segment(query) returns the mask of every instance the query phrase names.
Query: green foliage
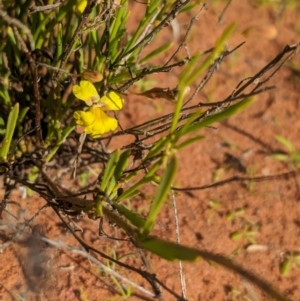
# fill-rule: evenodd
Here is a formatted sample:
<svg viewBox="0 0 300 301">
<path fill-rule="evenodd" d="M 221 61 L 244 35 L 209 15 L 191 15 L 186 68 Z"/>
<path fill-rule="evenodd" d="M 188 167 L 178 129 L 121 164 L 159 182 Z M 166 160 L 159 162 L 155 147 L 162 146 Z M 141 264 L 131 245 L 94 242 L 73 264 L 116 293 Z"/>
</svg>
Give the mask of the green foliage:
<svg viewBox="0 0 300 301">
<path fill-rule="evenodd" d="M 272 157 L 279 161 L 285 162 L 292 168 L 298 168 L 300 165 L 300 151 L 296 149 L 292 142 L 285 138 L 281 136 L 277 135 L 276 137 L 275 135 L 275 139 L 287 149 L 287 152 L 276 152 L 271 154 L 271 158 Z"/>
<path fill-rule="evenodd" d="M 280 273 L 285 276 L 289 274 L 292 269 L 300 267 L 300 252 L 288 252 L 285 254 L 285 258 L 280 267 Z"/>
<path fill-rule="evenodd" d="M 244 215 L 245 213 L 245 209 L 243 208 L 239 209 L 238 209 L 234 211 L 230 212 L 226 214 L 226 218 L 228 221 L 232 221 Z"/>
<path fill-rule="evenodd" d="M 4 138 L 2 141 L 0 149 L 0 161 L 7 161 L 7 159 L 11 145 L 12 140 L 13 136 L 17 123 L 17 121 L 19 113 L 19 105 L 20 104 L 16 103 L 9 114 L 8 119 L 6 125 L 6 129 Z"/>
<path fill-rule="evenodd" d="M 293 5 L 297 3 L 297 0 L 255 0 L 256 4 L 258 5 L 265 6 L 269 6 L 273 7 L 277 9 L 282 9 L 282 7 L 288 7 Z"/>
<path fill-rule="evenodd" d="M 195 261 L 201 257 L 215 262 L 234 271 L 242 273 L 233 263 L 225 258 L 154 237 L 151 232 L 170 194 L 176 178 L 179 151 L 189 145 L 204 142 L 203 129 L 237 114 L 254 102 L 253 93 L 245 95 L 242 87 L 206 110 L 197 105 L 186 105 L 201 90 L 198 81 L 207 78 L 213 68 L 218 68 L 224 58 L 232 53 L 225 46 L 235 27 L 232 23 L 222 33 L 210 52 L 198 51 L 179 60 L 177 55 L 182 46 L 186 45 L 190 29 L 186 33 L 186 38 L 180 42 L 177 50 L 172 43 L 166 43 L 145 54 L 144 50 L 150 43 L 156 43 L 161 30 L 169 25 L 176 16 L 200 7 L 200 3 L 189 1 L 165 1 L 155 0 L 142 3 L 144 9 L 136 27 L 131 33 L 127 32 L 130 18 L 129 1 L 123 0 L 118 4 L 111 1 L 93 1 L 88 1 L 85 9 L 78 9 L 78 1 L 64 1 L 46 7 L 30 6 L 33 1 L 17 1 L 12 8 L 9 1 L 2 1 L 0 26 L 2 30 L 1 37 L 5 43 L 0 43 L 0 142 L 0 166 L 6 180 L 10 180 L 11 174 L 19 174 L 14 179 L 16 186 L 6 186 L 12 190 L 19 184 L 39 194 L 63 221 L 68 217 L 85 213 L 92 219 L 100 219 L 104 217 L 113 222 L 130 238 L 134 245 L 151 252 L 165 259 Z M 122 128 L 122 120 L 126 114 L 121 114 L 118 120 L 119 130 L 96 139 L 78 133 L 73 115 L 80 110 L 87 114 L 90 107 L 103 108 L 106 104 L 102 102 L 103 96 L 112 91 L 121 95 L 126 92 L 129 98 L 131 86 L 147 87 L 148 76 L 159 73 L 166 73 L 175 68 L 179 71 L 177 87 L 154 87 L 164 92 L 167 100 L 173 99 L 172 113 L 149 120 L 132 128 Z M 95 72 L 97 78 L 94 82 L 100 100 L 92 98 L 84 103 L 75 99 L 72 88 L 89 71 Z M 75 184 L 72 190 L 62 189 L 60 184 L 51 179 L 65 169 L 76 179 L 81 180 L 95 165 L 97 172 L 92 187 L 88 184 L 80 189 Z M 152 200 L 148 204 L 149 211 L 145 217 L 138 214 L 130 202 L 146 187 L 155 190 Z M 298 163 L 299 157 L 292 144 L 282 138 L 276 139 L 288 148 L 292 161 Z M 241 237 L 253 242 L 254 231 L 246 226 L 243 231 L 232 235 L 233 239 Z M 134 137 L 134 142 L 126 142 L 116 150 L 112 145 L 116 137 Z M 171 60 L 156 66 L 158 59 L 164 59 L 165 50 L 174 51 Z M 124 298 L 131 295 L 130 289 L 125 290 L 116 279 L 112 279 Z M 192 98 L 188 99 L 186 91 L 198 85 Z M 219 203 L 211 201 L 211 210 L 217 211 Z M 88 101 L 93 104 L 86 108 Z M 81 124 L 85 130 L 89 127 Z"/>
<path fill-rule="evenodd" d="M 227 220 L 232 222 L 233 223 L 238 221 L 241 225 L 240 229 L 230 234 L 230 238 L 235 241 L 236 240 L 242 240 L 242 241 L 247 243 L 248 244 L 256 244 L 256 242 L 255 237 L 259 235 L 259 229 L 258 225 L 246 220 L 244 217 L 245 213 L 245 209 L 244 208 L 240 208 L 226 214 L 226 218 Z"/>
<path fill-rule="evenodd" d="M 255 238 L 259 233 L 257 230 L 254 230 L 252 225 L 245 225 L 241 230 L 234 232 L 230 235 L 230 238 L 233 240 L 237 240 L 242 239 L 247 242 L 251 244 L 255 244 L 256 243 Z"/>
<path fill-rule="evenodd" d="M 221 208 L 222 204 L 222 203 L 216 200 L 210 200 L 209 203 L 209 214 L 207 222 L 209 226 L 211 224 L 214 217 L 217 213 L 220 208 Z"/>
<path fill-rule="evenodd" d="M 154 237 L 148 236 L 147 238 L 137 239 L 138 246 L 151 252 L 163 258 L 171 261 L 176 260 L 194 261 L 200 258 L 200 254 L 198 250 L 191 248 L 186 247 L 175 243 L 159 239 Z"/>
<path fill-rule="evenodd" d="M 160 184 L 157 190 L 157 192 L 152 203 L 147 219 L 144 226 L 144 235 L 148 235 L 152 229 L 154 225 L 155 220 L 162 207 L 163 204 L 169 192 L 175 176 L 176 168 L 177 162 L 176 164 L 176 160 L 174 157 L 169 161 L 171 162 L 167 162 L 167 166 L 165 171 L 161 179 L 160 180 Z"/>
</svg>

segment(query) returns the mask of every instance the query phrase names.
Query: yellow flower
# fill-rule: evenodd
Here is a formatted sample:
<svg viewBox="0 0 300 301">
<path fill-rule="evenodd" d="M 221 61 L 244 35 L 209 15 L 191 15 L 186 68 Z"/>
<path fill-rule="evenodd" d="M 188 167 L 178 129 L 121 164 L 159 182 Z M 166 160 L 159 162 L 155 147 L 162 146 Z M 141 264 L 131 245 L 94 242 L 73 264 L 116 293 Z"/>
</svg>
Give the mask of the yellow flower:
<svg viewBox="0 0 300 301">
<path fill-rule="evenodd" d="M 93 84 L 87 81 L 81 81 L 79 85 L 75 85 L 73 88 L 73 92 L 75 96 L 79 99 L 84 101 L 90 107 L 88 111 L 77 111 L 73 114 L 77 124 L 83 126 L 86 133 L 92 135 L 93 138 L 97 138 L 105 133 L 116 129 L 118 125 L 118 121 L 114 118 L 107 115 L 104 111 L 116 110 L 120 110 L 123 106 L 124 100 L 116 93 L 112 91 L 100 98 L 98 94 L 96 89 Z"/>
<path fill-rule="evenodd" d="M 89 111 L 85 112 L 86 111 L 76 111 L 74 114 L 74 118 L 76 119 L 76 123 L 79 125 L 83 126 L 84 128 L 85 133 L 92 135 L 93 138 L 96 138 L 102 135 L 107 132 L 112 131 L 116 129 L 118 125 L 118 121 L 114 118 L 110 117 L 103 112 L 99 107 L 90 107 Z"/>
<path fill-rule="evenodd" d="M 76 6 L 75 7 L 75 8 L 78 12 L 82 14 L 84 11 L 87 5 L 87 0 L 79 0 Z"/>
<path fill-rule="evenodd" d="M 81 82 L 80 80 L 80 85 L 74 85 L 73 88 L 73 92 L 76 97 L 81 100 L 85 101 L 88 106 L 90 106 L 99 102 L 100 98 L 98 93 L 94 85 L 88 81 L 82 80 Z"/>
</svg>

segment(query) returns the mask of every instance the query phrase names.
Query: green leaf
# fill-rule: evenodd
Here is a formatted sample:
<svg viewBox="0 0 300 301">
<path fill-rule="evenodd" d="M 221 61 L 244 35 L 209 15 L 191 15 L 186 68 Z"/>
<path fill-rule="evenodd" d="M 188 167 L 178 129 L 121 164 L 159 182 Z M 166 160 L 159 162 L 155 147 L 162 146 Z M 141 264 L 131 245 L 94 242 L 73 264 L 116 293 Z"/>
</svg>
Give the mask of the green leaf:
<svg viewBox="0 0 300 301">
<path fill-rule="evenodd" d="M 235 104 L 221 112 L 214 115 L 209 116 L 203 120 L 198 122 L 195 122 L 187 127 L 183 126 L 180 130 L 175 133 L 176 137 L 177 140 L 184 135 L 197 131 L 202 128 L 223 120 L 233 115 L 235 115 L 247 107 L 253 102 L 253 98 L 249 98 Z"/>
<path fill-rule="evenodd" d="M 174 114 L 172 120 L 170 132 L 173 133 L 176 129 L 180 116 L 181 111 L 182 109 L 184 98 L 186 94 L 186 89 L 188 85 L 185 82 L 184 77 L 185 75 L 183 74 L 189 72 L 185 70 L 182 75 L 182 77 L 179 81 L 178 90 L 179 91 L 177 99 L 176 104 L 174 111 Z M 192 65 L 196 63 L 196 60 L 195 62 L 194 59 L 189 63 L 192 64 Z M 189 65 L 187 69 L 188 71 L 189 69 Z"/>
<path fill-rule="evenodd" d="M 158 140 L 150 150 L 146 157 L 145 157 L 144 161 L 157 155 L 162 151 L 169 141 L 171 139 L 168 137 L 163 137 Z"/>
<path fill-rule="evenodd" d="M 115 202 L 113 202 L 113 206 L 118 210 L 118 212 L 128 219 L 132 224 L 138 228 L 143 228 L 145 223 L 145 219 L 141 218 L 138 214 Z"/>
<path fill-rule="evenodd" d="M 117 163 L 112 177 L 109 184 L 106 189 L 105 192 L 106 190 L 107 195 L 110 195 L 113 190 L 117 184 L 120 178 L 123 174 L 124 170 L 127 168 L 129 160 L 129 155 L 130 157 L 131 152 L 129 149 L 121 154 Z"/>
<path fill-rule="evenodd" d="M 243 209 L 238 209 L 234 211 L 227 214 L 226 215 L 226 219 L 229 221 L 231 221 L 237 218 L 238 217 L 243 216 L 245 214 L 245 210 Z"/>
<path fill-rule="evenodd" d="M 189 77 L 192 73 L 196 67 L 196 65 L 201 56 L 201 53 L 198 53 L 194 56 L 193 56 L 183 71 L 180 76 L 179 83 L 182 85 L 186 85 L 186 81 L 187 82 Z"/>
<path fill-rule="evenodd" d="M 6 127 L 6 131 L 5 136 L 2 142 L 2 144 L 0 148 L 0 160 L 7 161 L 7 156 L 9 152 L 12 140 L 13 135 L 15 130 L 18 118 L 19 112 L 19 103 L 16 103 L 9 114 L 7 123 Z"/>
<path fill-rule="evenodd" d="M 192 138 L 185 140 L 186 141 L 180 143 L 180 144 L 176 146 L 176 149 L 179 150 L 193 143 L 201 140 L 205 138 L 204 136 L 199 136 L 197 137 Z"/>
<path fill-rule="evenodd" d="M 139 39 L 144 33 L 145 26 L 149 25 L 150 24 L 152 19 L 157 13 L 160 0 L 156 0 L 151 2 L 149 6 L 147 6 L 147 10 L 144 17 L 141 21 L 138 27 L 132 37 L 126 44 L 124 51 L 125 55 L 131 53 L 133 48 L 137 43 Z"/>
<path fill-rule="evenodd" d="M 0 89 L 0 99 L 1 101 L 1 97 L 4 101 L 4 102 L 10 105 L 11 105 L 11 100 L 7 89 L 2 88 L 3 90 L 2 92 Z"/>
<path fill-rule="evenodd" d="M 296 152 L 292 152 L 290 155 L 292 159 L 295 163 L 299 163 L 300 161 L 300 152 L 298 151 L 294 151 Z"/>
<path fill-rule="evenodd" d="M 55 58 L 55 62 L 57 62 L 61 55 L 63 50 L 63 43 L 62 38 L 63 34 L 62 29 L 62 24 L 60 23 L 59 22 L 58 27 L 56 41 L 57 49 L 56 47 Z"/>
<path fill-rule="evenodd" d="M 4 135 L 6 131 L 5 129 L 6 127 L 5 128 L 5 123 L 4 119 L 0 116 L 0 135 Z"/>
<path fill-rule="evenodd" d="M 23 107 L 20 112 L 18 119 L 18 125 L 22 123 L 24 118 L 25 118 L 26 115 L 29 109 L 29 107 Z"/>
<path fill-rule="evenodd" d="M 171 48 L 173 44 L 173 43 L 170 42 L 165 44 L 160 47 L 159 47 L 143 58 L 140 62 L 141 64 L 144 63 L 149 60 L 152 59 L 157 56 L 163 52 L 164 52 Z"/>
<path fill-rule="evenodd" d="M 232 33 L 235 27 L 235 23 L 232 23 L 224 30 L 221 36 L 217 41 L 214 48 L 213 52 L 209 55 L 199 67 L 195 68 L 190 67 L 185 71 L 181 77 L 180 82 L 182 84 L 186 86 L 189 86 L 196 81 L 203 72 L 204 71 L 209 67 L 214 60 L 218 58 L 221 53 L 224 49 L 225 42 L 227 41 L 229 37 Z M 192 67 L 196 65 L 194 60 L 192 63 L 191 61 Z"/>
<path fill-rule="evenodd" d="M 108 162 L 105 168 L 104 175 L 103 175 L 101 183 L 100 188 L 102 191 L 105 191 L 107 187 L 109 181 L 113 175 L 116 167 L 116 165 L 119 159 L 120 153 L 119 148 L 112 153 Z"/>
<path fill-rule="evenodd" d="M 179 12 L 180 13 L 186 12 L 192 9 L 198 5 L 200 4 L 198 3 L 189 3 L 185 5 Z"/>
<path fill-rule="evenodd" d="M 235 232 L 231 234 L 230 237 L 232 240 L 237 240 L 242 238 L 243 237 L 243 233 L 241 232 Z"/>
<path fill-rule="evenodd" d="M 224 267 L 244 277 L 255 284 L 272 298 L 279 301 L 288 301 L 290 300 L 274 289 L 272 285 L 235 263 L 231 260 L 224 256 L 201 250 L 190 248 L 170 242 L 166 241 L 150 236 L 145 239 L 136 238 L 137 244 L 140 248 L 143 248 L 159 256 L 168 260 L 176 260 L 195 261 L 201 258 L 206 260 L 211 261 Z"/>
<path fill-rule="evenodd" d="M 150 209 L 150 211 L 145 224 L 144 230 L 144 234 L 147 235 L 152 229 L 156 218 L 169 192 L 176 172 L 177 164 L 175 157 L 173 157 L 170 162 L 169 162 L 165 171 L 162 177 L 161 182 Z"/>
<path fill-rule="evenodd" d="M 121 194 L 117 199 L 117 201 L 125 200 L 126 199 L 137 193 L 138 188 L 141 186 L 154 180 L 154 174 L 158 169 L 159 168 L 161 163 L 160 164 L 160 161 L 155 164 L 152 167 L 147 173 L 144 178 L 143 178 L 135 184 L 132 186 L 126 191 Z"/>
<path fill-rule="evenodd" d="M 171 242 L 166 241 L 156 238 L 152 236 L 149 236 L 145 239 L 140 239 L 142 240 L 137 239 L 137 243 L 138 247 L 145 249 L 167 260 L 172 261 L 176 260 L 193 261 L 200 259 L 199 251 L 195 249 L 187 247 Z"/>
<path fill-rule="evenodd" d="M 279 161 L 280 161 L 284 162 L 288 160 L 289 156 L 288 158 L 288 155 L 281 153 L 273 153 L 275 154 L 271 154 L 270 157 L 271 157 Z"/>
<path fill-rule="evenodd" d="M 294 261 L 297 266 L 300 266 L 300 252 L 295 252 L 293 255 Z"/>
<path fill-rule="evenodd" d="M 281 263 L 280 270 L 280 274 L 282 275 L 286 275 L 284 276 L 288 275 L 288 274 L 290 271 L 292 267 L 292 262 L 291 258 L 287 258 L 287 260 L 286 258 L 282 264 Z"/>
<path fill-rule="evenodd" d="M 109 52 L 112 58 L 113 62 L 116 58 L 120 49 L 121 49 L 120 44 L 122 38 L 126 33 L 125 24 L 127 19 L 129 15 L 127 12 L 127 1 L 122 1 L 122 5 L 118 8 L 116 14 L 114 15 L 113 22 L 111 25 L 110 31 L 110 35 Z"/>
<path fill-rule="evenodd" d="M 278 135 L 276 135 L 275 138 L 277 141 L 287 148 L 289 152 L 291 152 L 295 151 L 295 148 L 292 142 L 282 136 Z"/>
<path fill-rule="evenodd" d="M 59 141 L 57 141 L 56 145 L 52 148 L 50 152 L 46 157 L 46 162 L 50 162 L 51 160 L 54 156 L 60 147 L 63 142 L 64 144 L 64 142 L 71 132 L 74 130 L 75 126 L 73 125 L 68 125 L 61 133 L 61 131 L 59 128 L 60 137 Z"/>
</svg>

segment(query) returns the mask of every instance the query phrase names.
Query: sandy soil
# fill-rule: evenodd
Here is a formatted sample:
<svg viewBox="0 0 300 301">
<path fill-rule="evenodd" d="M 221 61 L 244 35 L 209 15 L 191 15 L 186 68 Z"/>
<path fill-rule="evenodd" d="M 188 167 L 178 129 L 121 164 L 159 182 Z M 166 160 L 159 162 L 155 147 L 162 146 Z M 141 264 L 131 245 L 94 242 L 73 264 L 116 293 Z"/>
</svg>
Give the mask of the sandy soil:
<svg viewBox="0 0 300 301">
<path fill-rule="evenodd" d="M 296 177 L 259 182 L 233 182 L 214 188 L 196 191 L 189 194 L 176 192 L 181 242 L 186 245 L 225 255 L 266 280 L 293 300 L 300 300 L 299 280 L 300 269 L 295 267 L 284 277 L 280 272 L 280 266 L 291 252 L 300 252 L 299 236 L 300 232 L 300 180 Z M 298 113 L 300 93 L 299 75 L 286 66 L 270 81 L 278 88 L 259 96 L 251 107 L 237 116 L 204 131 L 205 139 L 179 152 L 180 168 L 176 182 L 176 187 L 190 187 L 206 185 L 235 176 L 245 177 L 273 175 L 297 169 L 292 163 L 280 162 L 270 155 L 277 150 L 288 151 L 274 138 L 277 134 L 293 142 L 296 150 L 300 149 L 299 131 L 300 121 Z M 34 234 L 29 236 L 25 230 L 13 238 L 14 242 L 0 251 L 0 300 L 87 300 L 94 301 L 127 299 L 120 292 L 112 277 L 107 275 L 98 267 L 81 256 L 62 249 L 55 248 L 37 239 L 39 234 L 78 247 L 78 242 L 62 227 L 61 222 L 50 208 L 46 208 L 35 220 Z M 218 19 L 226 3 L 211 4 L 200 14 L 187 44 L 191 53 L 212 48 L 215 40 L 230 23 L 236 22 L 236 29 L 228 44 L 229 49 L 244 41 L 247 43 L 223 63 L 217 74 L 194 102 L 219 101 L 227 96 L 242 79 L 252 75 L 263 67 L 286 46 L 300 41 L 300 4 L 290 7 L 280 12 L 277 7 L 255 5 L 253 1 L 233 1 L 224 16 L 223 23 L 218 26 Z M 249 300 L 254 301 L 271 299 L 243 278 L 221 267 L 203 260 L 196 263 L 183 263 L 188 300 Z M 142 267 L 137 250 L 128 242 L 113 241 L 98 236 L 98 222 L 85 218 L 75 222 L 84 230 L 77 233 L 96 248 L 129 264 Z M 172 110 L 172 106 L 164 102 L 148 101 L 136 95 L 127 95 L 125 108 L 119 115 L 120 122 L 125 126 L 133 125 Z M 146 254 L 152 270 L 163 283 L 180 295 L 181 291 L 178 263 L 161 260 L 153 255 Z M 35 195 L 22 198 L 22 190 L 14 194 L 11 199 L 22 207 L 10 204 L 7 210 L 18 217 L 20 221 L 31 218 L 45 203 Z M 173 206 L 169 200 L 160 216 L 154 234 L 176 241 Z M 102 261 L 130 280 L 151 290 L 141 277 L 120 267 L 116 267 L 102 259 Z M 166 87 L 175 87 L 179 70 L 174 70 L 169 74 L 155 78 Z M 4 212 L 3 219 L 10 229 L 0 230 L 7 234 L 13 233 L 18 225 L 13 217 Z M 189 18 L 196 14 L 195 10 L 187 16 L 178 16 L 182 36 L 189 23 Z M 146 191 L 142 198 L 133 199 L 133 206 L 140 207 L 152 196 Z M 104 227 L 107 233 L 121 238 L 123 234 L 105 222 Z M 153 300 L 136 290 L 127 300 Z M 170 26 L 163 31 L 161 41 L 172 41 L 173 35 Z M 131 16 L 138 16 L 138 12 L 144 7 L 140 4 L 133 2 Z M 169 293 L 162 289 L 162 300 L 176 300 Z M 299 53 L 290 61 L 299 66 Z M 232 233 L 241 232 L 241 239 L 232 239 Z M 129 31 L 134 29 L 135 19 L 131 17 Z"/>
</svg>

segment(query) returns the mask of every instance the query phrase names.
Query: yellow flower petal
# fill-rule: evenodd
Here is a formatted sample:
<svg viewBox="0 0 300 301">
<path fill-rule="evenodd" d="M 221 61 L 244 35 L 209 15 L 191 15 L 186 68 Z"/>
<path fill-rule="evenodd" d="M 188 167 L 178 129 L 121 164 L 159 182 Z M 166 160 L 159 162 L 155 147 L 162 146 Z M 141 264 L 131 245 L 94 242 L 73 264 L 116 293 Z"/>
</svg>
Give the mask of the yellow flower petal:
<svg viewBox="0 0 300 301">
<path fill-rule="evenodd" d="M 79 0 L 75 8 L 78 12 L 82 14 L 84 11 L 87 5 L 87 0 Z"/>
<path fill-rule="evenodd" d="M 80 85 L 74 85 L 73 88 L 73 92 L 76 97 L 81 100 L 85 101 L 88 106 L 90 106 L 99 101 L 100 98 L 98 93 L 94 85 L 88 81 L 82 80 L 81 82 L 80 80 Z"/>
<path fill-rule="evenodd" d="M 90 111 L 84 112 L 86 111 L 75 111 L 73 116 L 76 120 L 76 124 L 80 125 L 84 127 L 87 127 L 91 125 L 95 122 L 96 117 L 94 113 Z"/>
<path fill-rule="evenodd" d="M 88 134 L 92 135 L 93 139 L 94 138 L 98 137 L 110 131 L 115 130 L 118 126 L 118 121 L 114 118 L 108 116 L 98 107 L 91 107 L 89 111 L 86 112 L 82 111 L 76 111 L 74 114 L 74 118 L 76 119 L 76 123 L 84 127 L 84 131 Z"/>
<path fill-rule="evenodd" d="M 116 93 L 112 91 L 101 97 L 99 103 L 102 104 L 101 109 L 104 111 L 115 110 L 119 110 L 123 107 L 124 99 L 123 99 Z"/>
</svg>

